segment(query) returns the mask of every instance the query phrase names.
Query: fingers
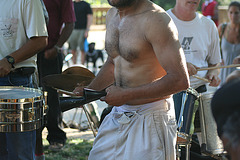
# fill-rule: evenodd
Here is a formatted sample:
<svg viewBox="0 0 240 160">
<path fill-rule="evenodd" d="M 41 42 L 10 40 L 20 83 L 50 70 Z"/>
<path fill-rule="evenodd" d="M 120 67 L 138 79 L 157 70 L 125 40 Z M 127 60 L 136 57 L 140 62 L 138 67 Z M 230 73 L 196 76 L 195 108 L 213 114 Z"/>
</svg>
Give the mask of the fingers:
<svg viewBox="0 0 240 160">
<path fill-rule="evenodd" d="M 219 77 L 217 76 L 209 76 L 209 78 L 207 78 L 211 81 L 209 85 L 210 86 L 217 87 L 220 83 L 221 81 Z"/>
</svg>

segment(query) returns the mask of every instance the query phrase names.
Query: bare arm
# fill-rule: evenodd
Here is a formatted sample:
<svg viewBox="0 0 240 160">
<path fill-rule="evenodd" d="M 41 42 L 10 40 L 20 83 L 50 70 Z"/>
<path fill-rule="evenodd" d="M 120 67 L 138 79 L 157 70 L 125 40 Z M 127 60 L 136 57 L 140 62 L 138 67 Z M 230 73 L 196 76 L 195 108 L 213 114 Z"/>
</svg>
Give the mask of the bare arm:
<svg viewBox="0 0 240 160">
<path fill-rule="evenodd" d="M 30 38 L 28 42 L 21 47 L 21 48 L 10 54 L 9 55 L 13 57 L 15 59 L 15 63 L 18 63 L 23 61 L 33 56 L 40 51 L 46 47 L 47 43 L 47 37 L 43 36 L 41 37 L 34 37 Z M 12 66 L 7 62 L 6 58 L 2 58 L 4 59 L 0 60 L 0 77 L 2 77 L 8 74 L 11 70 Z"/>
<path fill-rule="evenodd" d="M 74 22 L 70 22 L 72 23 L 65 23 L 65 24 L 64 28 L 63 28 L 60 36 L 56 45 L 60 47 L 62 47 L 65 42 L 67 41 L 71 34 L 74 27 Z"/>
<path fill-rule="evenodd" d="M 63 28 L 60 36 L 56 45 L 56 46 L 60 47 L 64 46 L 63 45 L 68 39 L 71 34 L 74 27 L 74 23 L 72 22 L 70 23 L 65 23 L 65 24 L 64 28 Z M 58 53 L 57 54 L 57 49 L 53 47 L 45 51 L 44 55 L 46 59 L 52 59 L 56 57 Z"/>
<path fill-rule="evenodd" d="M 98 74 L 91 83 L 87 86 L 80 86 L 75 88 L 73 92 L 78 95 L 82 95 L 82 92 L 84 87 L 100 91 L 101 90 L 102 90 L 114 83 L 114 65 L 113 61 L 109 56 L 108 58 L 104 64 L 101 68 L 101 69 Z"/>
<path fill-rule="evenodd" d="M 156 81 L 153 87 L 154 94 L 161 97 L 173 94 L 183 90 L 186 90 L 189 86 L 189 80 L 184 53 L 178 40 L 177 30 L 175 25 L 171 19 L 164 13 L 161 12 L 162 20 L 152 20 L 156 22 L 155 25 L 151 25 L 150 32 L 146 36 L 149 41 L 152 45 L 159 62 L 164 69 L 168 73 L 163 78 Z M 160 36 L 156 36 L 156 32 Z"/>
<path fill-rule="evenodd" d="M 88 36 L 88 33 L 90 29 L 90 27 L 92 24 L 93 19 L 93 15 L 92 14 L 88 14 L 87 17 L 87 24 L 85 34 L 85 38 L 89 37 Z"/>
<path fill-rule="evenodd" d="M 218 76 L 220 73 L 220 69 L 216 69 L 212 70 L 209 70 L 206 75 L 206 78 L 210 80 L 211 81 L 209 85 L 211 86 L 215 86 L 215 87 L 219 85 L 221 81 L 219 77 Z M 221 64 L 209 64 L 208 67 L 213 67 L 218 66 Z"/>
</svg>

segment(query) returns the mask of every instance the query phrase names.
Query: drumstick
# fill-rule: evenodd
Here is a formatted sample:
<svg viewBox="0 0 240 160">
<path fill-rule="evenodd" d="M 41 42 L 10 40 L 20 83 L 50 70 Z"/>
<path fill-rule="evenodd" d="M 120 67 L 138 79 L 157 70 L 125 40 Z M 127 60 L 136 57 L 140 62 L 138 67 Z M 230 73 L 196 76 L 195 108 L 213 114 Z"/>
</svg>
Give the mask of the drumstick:
<svg viewBox="0 0 240 160">
<path fill-rule="evenodd" d="M 205 78 L 200 77 L 195 75 L 192 75 L 193 77 L 204 81 L 210 83 L 211 81 Z"/>
<path fill-rule="evenodd" d="M 72 92 L 70 92 L 65 90 L 54 88 L 56 89 L 58 93 L 66 94 L 67 95 L 75 96 L 77 95 Z"/>
<path fill-rule="evenodd" d="M 240 67 L 240 64 L 231 64 L 233 65 L 220 66 L 210 67 L 206 67 L 197 69 L 197 71 L 210 70 L 215 69 L 228 68 L 236 67 Z"/>
</svg>

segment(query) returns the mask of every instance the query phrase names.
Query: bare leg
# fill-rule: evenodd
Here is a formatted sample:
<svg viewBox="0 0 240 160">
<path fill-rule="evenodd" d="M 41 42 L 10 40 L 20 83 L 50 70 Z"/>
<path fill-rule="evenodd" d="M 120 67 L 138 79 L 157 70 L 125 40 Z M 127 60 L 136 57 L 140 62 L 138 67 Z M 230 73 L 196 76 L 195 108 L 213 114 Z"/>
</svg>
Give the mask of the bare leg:
<svg viewBox="0 0 240 160">
<path fill-rule="evenodd" d="M 73 64 L 76 64 L 77 60 L 77 51 L 76 50 L 72 50 L 72 56 L 73 54 L 72 59 Z"/>
<path fill-rule="evenodd" d="M 85 52 L 83 51 L 81 51 L 81 64 L 83 64 L 84 66 L 85 60 Z"/>
</svg>

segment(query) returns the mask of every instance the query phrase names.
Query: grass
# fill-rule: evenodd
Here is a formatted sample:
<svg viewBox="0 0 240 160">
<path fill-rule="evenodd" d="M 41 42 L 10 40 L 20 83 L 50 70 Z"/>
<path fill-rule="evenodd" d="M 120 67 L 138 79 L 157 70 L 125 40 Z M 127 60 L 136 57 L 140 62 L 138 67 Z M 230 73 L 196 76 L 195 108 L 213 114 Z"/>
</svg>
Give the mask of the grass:
<svg viewBox="0 0 240 160">
<path fill-rule="evenodd" d="M 78 138 L 74 138 L 76 139 L 68 139 L 64 147 L 61 151 L 57 152 L 56 152 L 49 150 L 48 149 L 49 144 L 48 141 L 43 139 L 44 152 L 46 160 L 87 160 L 88 158 L 89 153 L 92 147 L 93 141 L 89 141 Z"/>
</svg>

